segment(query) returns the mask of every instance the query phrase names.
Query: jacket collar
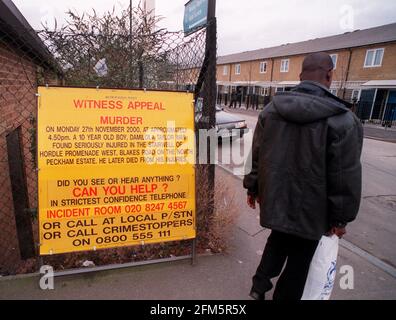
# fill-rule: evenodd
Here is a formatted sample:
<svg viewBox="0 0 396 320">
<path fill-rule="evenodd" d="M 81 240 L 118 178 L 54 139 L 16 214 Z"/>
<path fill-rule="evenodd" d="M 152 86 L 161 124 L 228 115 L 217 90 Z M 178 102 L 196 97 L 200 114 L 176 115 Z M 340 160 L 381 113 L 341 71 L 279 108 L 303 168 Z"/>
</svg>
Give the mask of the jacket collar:
<svg viewBox="0 0 396 320">
<path fill-rule="evenodd" d="M 308 85 L 308 86 L 310 85 L 318 87 L 323 90 L 326 91 L 326 92 L 331 94 L 331 93 L 327 87 L 322 84 L 318 82 L 307 80 L 300 82 L 300 85 Z"/>
<path fill-rule="evenodd" d="M 310 92 L 310 93 L 318 96 L 327 98 L 331 98 L 344 105 L 346 108 L 351 109 L 353 105 L 345 100 L 341 99 L 330 92 L 328 88 L 320 83 L 314 81 L 306 80 L 300 83 L 295 89 L 297 91 L 301 91 Z"/>
</svg>

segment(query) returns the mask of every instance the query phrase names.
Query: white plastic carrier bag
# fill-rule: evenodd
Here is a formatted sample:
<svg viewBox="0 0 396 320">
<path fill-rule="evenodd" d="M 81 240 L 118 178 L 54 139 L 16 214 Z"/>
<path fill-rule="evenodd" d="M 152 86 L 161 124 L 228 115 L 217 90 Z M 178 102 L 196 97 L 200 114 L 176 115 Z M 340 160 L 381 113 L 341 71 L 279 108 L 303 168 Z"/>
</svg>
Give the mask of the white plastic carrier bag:
<svg viewBox="0 0 396 320">
<path fill-rule="evenodd" d="M 320 241 L 313 257 L 306 282 L 301 300 L 329 300 L 333 289 L 336 273 L 336 265 L 338 253 L 339 240 L 338 236 L 334 235 L 330 237 L 323 236 Z"/>
</svg>

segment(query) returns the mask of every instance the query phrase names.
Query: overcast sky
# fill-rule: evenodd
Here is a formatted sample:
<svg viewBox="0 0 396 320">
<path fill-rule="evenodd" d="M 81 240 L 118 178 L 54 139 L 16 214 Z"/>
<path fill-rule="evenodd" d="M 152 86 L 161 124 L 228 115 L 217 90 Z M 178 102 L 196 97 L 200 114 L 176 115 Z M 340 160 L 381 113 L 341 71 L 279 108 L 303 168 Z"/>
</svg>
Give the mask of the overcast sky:
<svg viewBox="0 0 396 320">
<path fill-rule="evenodd" d="M 390 0 L 296 0 L 217 0 L 218 34 L 218 54 L 221 55 L 273 46 L 342 33 L 359 29 L 364 29 L 385 24 L 396 22 L 396 0 Z M 14 0 L 15 4 L 34 28 L 39 30 L 41 22 L 53 23 L 53 17 L 57 18 L 59 25 L 64 20 L 65 12 L 70 8 L 75 9 L 80 12 L 87 11 L 94 7 L 97 12 L 102 12 L 112 9 L 114 4 L 117 8 L 127 8 L 130 0 L 59 0 L 55 1 L 43 0 Z M 156 0 L 156 14 L 164 18 L 161 23 L 161 27 L 166 27 L 173 31 L 182 29 L 184 5 L 188 0 Z M 140 0 L 133 0 L 135 6 Z"/>
</svg>

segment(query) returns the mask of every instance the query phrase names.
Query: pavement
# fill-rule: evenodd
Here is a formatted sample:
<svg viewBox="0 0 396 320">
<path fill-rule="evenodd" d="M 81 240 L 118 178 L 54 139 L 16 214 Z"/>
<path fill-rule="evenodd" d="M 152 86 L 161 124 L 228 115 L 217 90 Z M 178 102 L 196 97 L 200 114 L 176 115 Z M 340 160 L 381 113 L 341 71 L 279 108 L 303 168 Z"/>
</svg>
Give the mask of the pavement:
<svg viewBox="0 0 396 320">
<path fill-rule="evenodd" d="M 239 215 L 229 239 L 229 248 L 225 254 L 198 256 L 195 266 L 189 260 L 185 260 L 113 270 L 69 276 L 55 277 L 54 290 L 40 290 L 39 285 L 39 279 L 37 275 L 6 278 L 0 278 L 0 299 L 40 299 L 57 300 L 61 299 L 74 300 L 88 299 L 167 300 L 251 300 L 248 296 L 251 285 L 251 279 L 260 260 L 263 249 L 270 231 L 260 227 L 258 220 L 258 210 L 249 209 L 243 200 L 237 203 Z M 337 276 L 332 296 L 334 300 L 396 299 L 396 274 L 392 275 L 378 267 L 367 259 L 340 245 Z M 222 179 L 232 186 L 236 199 L 245 199 L 245 192 L 242 187 L 240 179 L 217 166 L 216 179 Z M 340 272 L 341 266 L 346 266 L 353 271 L 352 283 L 353 289 L 343 290 L 340 283 L 345 282 Z M 271 300 L 272 291 L 266 297 Z"/>
<path fill-rule="evenodd" d="M 396 143 L 396 127 L 390 127 L 392 128 L 384 127 L 383 127 L 379 125 L 367 124 L 363 124 L 365 138 L 366 138 L 383 141 L 388 142 Z"/>
</svg>

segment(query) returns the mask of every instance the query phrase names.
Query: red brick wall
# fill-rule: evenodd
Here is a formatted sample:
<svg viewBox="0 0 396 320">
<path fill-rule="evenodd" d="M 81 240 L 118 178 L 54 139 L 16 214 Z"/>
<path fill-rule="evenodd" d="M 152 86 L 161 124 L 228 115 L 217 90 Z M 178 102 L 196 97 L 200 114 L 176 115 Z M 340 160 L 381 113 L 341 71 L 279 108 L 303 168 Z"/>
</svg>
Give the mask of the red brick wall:
<svg viewBox="0 0 396 320">
<path fill-rule="evenodd" d="M 383 45 L 379 44 L 380 45 L 365 46 L 367 47 L 353 49 L 351 64 L 350 69 L 350 74 L 349 81 L 359 81 L 382 80 L 392 80 L 396 79 L 396 43 L 388 43 Z M 384 54 L 382 64 L 380 67 L 376 67 L 366 68 L 364 66 L 366 55 L 367 49 L 377 49 L 380 48 L 384 48 Z"/>
<path fill-rule="evenodd" d="M 7 153 L 6 137 L 9 132 L 19 127 L 21 128 L 22 148 L 25 164 L 25 172 L 27 181 L 29 196 L 29 207 L 33 208 L 37 206 L 37 176 L 31 153 L 31 142 L 32 126 L 30 122 L 31 117 L 36 118 L 36 105 L 37 79 L 36 72 L 37 68 L 23 52 L 19 52 L 10 45 L 0 42 L 0 195 L 0 274 L 14 271 L 20 262 L 20 258 L 15 221 L 14 210 L 9 172 L 9 161 Z"/>
</svg>

